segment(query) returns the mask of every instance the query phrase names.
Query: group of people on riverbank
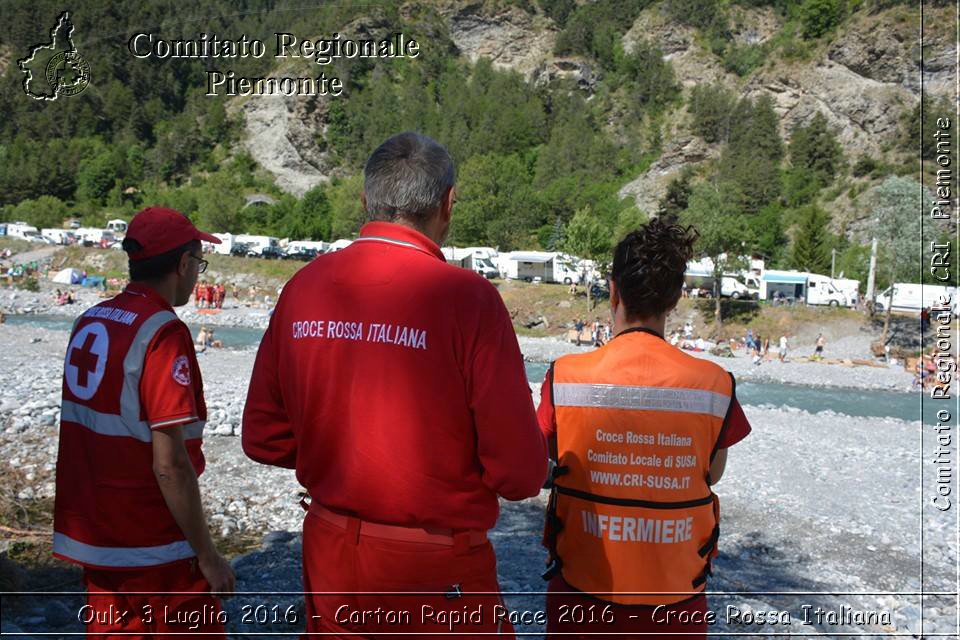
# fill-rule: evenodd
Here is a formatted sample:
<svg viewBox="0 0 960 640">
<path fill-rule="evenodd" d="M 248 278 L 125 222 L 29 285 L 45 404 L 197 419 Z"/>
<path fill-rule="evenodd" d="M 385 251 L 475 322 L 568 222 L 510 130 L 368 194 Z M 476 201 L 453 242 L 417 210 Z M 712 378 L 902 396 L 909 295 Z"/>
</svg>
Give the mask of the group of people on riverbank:
<svg viewBox="0 0 960 640">
<path fill-rule="evenodd" d="M 602 346 L 611 340 L 611 327 L 609 323 L 601 322 L 598 316 L 593 322 L 589 324 L 589 340 L 588 344 L 598 347 Z M 582 319 L 578 318 L 573 321 L 573 327 L 576 334 L 575 338 L 577 346 L 581 346 L 586 340 L 586 336 L 585 331 L 588 326 L 587 322 Z"/>
<path fill-rule="evenodd" d="M 195 308 L 200 309 L 222 309 L 226 293 L 226 287 L 221 283 L 209 283 L 205 281 L 201 281 L 195 285 L 193 293 Z"/>
</svg>

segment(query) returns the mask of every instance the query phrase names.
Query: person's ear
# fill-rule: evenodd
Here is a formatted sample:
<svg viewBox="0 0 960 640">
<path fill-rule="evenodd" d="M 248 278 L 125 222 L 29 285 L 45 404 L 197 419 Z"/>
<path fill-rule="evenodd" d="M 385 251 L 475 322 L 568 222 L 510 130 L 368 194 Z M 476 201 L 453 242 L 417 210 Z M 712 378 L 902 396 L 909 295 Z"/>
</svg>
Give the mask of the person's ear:
<svg viewBox="0 0 960 640">
<path fill-rule="evenodd" d="M 620 305 L 620 298 L 619 291 L 614 280 L 610 279 L 609 278 L 608 283 L 610 294 L 610 304 L 612 312 L 615 316 L 617 307 Z"/>
<path fill-rule="evenodd" d="M 456 201 L 456 187 L 450 187 L 445 194 L 441 208 L 441 218 L 445 224 L 449 224 L 452 214 L 452 210 L 453 206 Z"/>
<path fill-rule="evenodd" d="M 190 267 L 190 263 L 193 258 L 191 256 L 189 251 L 185 251 L 180 257 L 177 267 L 177 275 L 182 277 L 186 275 Z"/>
</svg>

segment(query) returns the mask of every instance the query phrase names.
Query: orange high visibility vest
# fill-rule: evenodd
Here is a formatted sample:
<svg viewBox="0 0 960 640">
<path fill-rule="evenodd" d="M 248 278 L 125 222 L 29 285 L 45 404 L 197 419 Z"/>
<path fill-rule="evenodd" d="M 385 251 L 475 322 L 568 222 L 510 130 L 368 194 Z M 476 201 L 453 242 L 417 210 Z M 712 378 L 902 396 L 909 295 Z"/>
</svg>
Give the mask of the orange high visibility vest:
<svg viewBox="0 0 960 640">
<path fill-rule="evenodd" d="M 651 331 L 631 329 L 620 334 L 607 345 L 592 352 L 565 356 L 554 362 L 552 391 L 556 417 L 558 457 L 548 513 L 547 536 L 554 567 L 571 587 L 619 604 L 674 604 L 703 591 L 719 533 L 719 504 L 709 485 L 708 476 L 734 392 L 733 377 L 714 363 L 687 355 Z"/>
</svg>

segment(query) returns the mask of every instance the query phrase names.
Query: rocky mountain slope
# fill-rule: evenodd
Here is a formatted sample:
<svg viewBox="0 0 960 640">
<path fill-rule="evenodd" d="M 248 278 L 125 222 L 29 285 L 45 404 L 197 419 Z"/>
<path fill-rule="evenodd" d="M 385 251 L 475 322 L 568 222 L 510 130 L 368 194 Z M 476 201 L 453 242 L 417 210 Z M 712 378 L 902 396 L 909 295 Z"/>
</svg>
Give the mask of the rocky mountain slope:
<svg viewBox="0 0 960 640">
<path fill-rule="evenodd" d="M 696 84 L 720 82 L 743 97 L 772 96 L 780 121 L 782 137 L 787 141 L 794 126 L 807 124 L 819 112 L 835 130 L 846 157 L 854 160 L 862 155 L 897 160 L 895 146 L 904 115 L 916 106 L 922 88 L 933 97 L 950 96 L 954 85 L 954 45 L 948 9 L 925 11 L 923 65 L 921 61 L 919 10 L 899 7 L 874 13 L 862 10 L 849 17 L 834 34 L 811 44 L 801 60 L 785 60 L 776 47 L 759 68 L 742 78 L 725 70 L 721 60 L 707 49 L 701 34 L 670 19 L 662 2 L 644 9 L 623 38 L 623 47 L 629 52 L 641 38 L 660 46 L 687 95 Z M 598 63 L 588 59 L 553 55 L 559 28 L 532 3 L 520 4 L 447 0 L 429 11 L 437 39 L 448 40 L 469 62 L 488 57 L 496 68 L 516 70 L 530 82 L 541 84 L 560 77 L 574 79 L 581 89 L 591 93 L 603 76 Z M 326 111 L 324 98 L 249 98 L 240 106 L 247 120 L 246 147 L 283 189 L 300 195 L 336 170 L 322 148 Z M 635 199 L 640 210 L 653 211 L 669 182 L 683 168 L 717 158 L 720 151 L 691 133 L 685 106 L 666 115 L 662 155 L 641 175 L 626 183 L 619 194 Z M 783 32 L 783 19 L 770 8 L 754 9 L 733 5 L 730 18 L 734 41 L 740 46 L 766 44 Z M 373 17 L 368 25 L 350 25 L 350 30 L 376 33 L 391 26 Z M 408 2 L 400 15 L 422 14 L 422 6 Z"/>
</svg>

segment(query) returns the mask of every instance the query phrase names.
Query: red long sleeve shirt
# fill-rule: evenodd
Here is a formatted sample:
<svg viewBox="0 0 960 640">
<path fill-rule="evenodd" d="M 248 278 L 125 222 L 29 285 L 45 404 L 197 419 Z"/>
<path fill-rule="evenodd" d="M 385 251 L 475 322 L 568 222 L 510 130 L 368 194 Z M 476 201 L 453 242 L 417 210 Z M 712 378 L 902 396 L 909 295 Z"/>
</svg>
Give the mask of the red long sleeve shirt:
<svg viewBox="0 0 960 640">
<path fill-rule="evenodd" d="M 342 251 L 320 256 L 296 274 L 284 288 L 257 355 L 243 418 L 242 443 L 248 457 L 266 464 L 295 468 L 299 482 L 324 506 L 383 524 L 460 529 L 492 529 L 498 516 L 498 495 L 515 501 L 537 494 L 546 476 L 546 444 L 538 426 L 520 351 L 509 316 L 496 288 L 475 273 L 446 264 L 439 247 L 419 232 L 398 224 L 377 222 L 364 225 L 359 239 Z"/>
</svg>

